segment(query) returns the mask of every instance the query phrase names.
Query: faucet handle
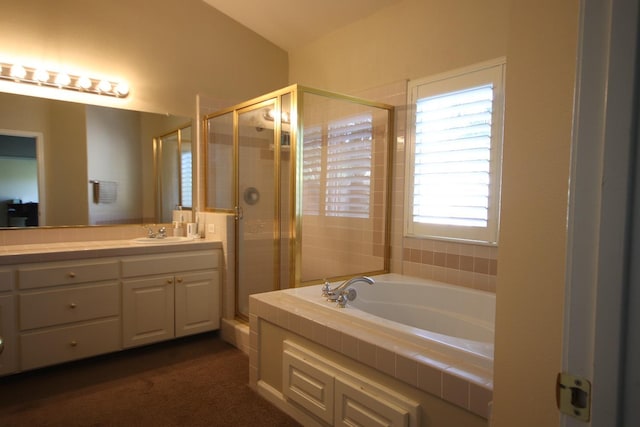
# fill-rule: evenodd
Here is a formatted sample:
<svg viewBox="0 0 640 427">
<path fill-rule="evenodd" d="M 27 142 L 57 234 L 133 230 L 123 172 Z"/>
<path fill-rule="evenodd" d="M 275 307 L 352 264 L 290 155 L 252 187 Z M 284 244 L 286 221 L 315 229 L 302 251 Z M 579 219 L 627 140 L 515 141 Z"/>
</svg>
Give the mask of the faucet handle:
<svg viewBox="0 0 640 427">
<path fill-rule="evenodd" d="M 324 279 L 324 283 L 322 286 L 322 296 L 324 297 L 328 297 L 330 294 L 331 296 L 331 285 L 329 285 L 329 281 L 326 279 Z"/>
<path fill-rule="evenodd" d="M 339 308 L 345 308 L 348 301 L 348 298 L 347 293 L 341 292 L 343 293 L 340 293 L 336 300 L 338 309 Z"/>
<path fill-rule="evenodd" d="M 150 238 L 154 238 L 156 237 L 156 233 L 154 232 L 152 227 L 147 225 L 143 225 L 143 226 L 147 231 L 148 237 Z"/>
<path fill-rule="evenodd" d="M 322 287 L 322 296 L 325 297 L 329 296 L 331 292 L 330 285 L 327 279 L 325 277 L 324 282 L 324 283 Z"/>
</svg>

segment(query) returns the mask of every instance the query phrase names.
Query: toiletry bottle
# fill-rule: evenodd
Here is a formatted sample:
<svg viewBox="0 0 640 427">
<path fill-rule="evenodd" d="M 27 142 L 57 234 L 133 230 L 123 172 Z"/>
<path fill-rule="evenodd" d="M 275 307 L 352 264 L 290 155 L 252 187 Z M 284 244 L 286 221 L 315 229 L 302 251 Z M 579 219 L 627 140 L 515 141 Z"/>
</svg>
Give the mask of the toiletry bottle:
<svg viewBox="0 0 640 427">
<path fill-rule="evenodd" d="M 185 229 L 184 216 L 182 211 L 182 207 L 178 205 L 177 209 L 179 213 L 178 220 L 174 220 L 173 223 L 173 235 L 175 236 L 184 237 L 185 235 Z"/>
</svg>

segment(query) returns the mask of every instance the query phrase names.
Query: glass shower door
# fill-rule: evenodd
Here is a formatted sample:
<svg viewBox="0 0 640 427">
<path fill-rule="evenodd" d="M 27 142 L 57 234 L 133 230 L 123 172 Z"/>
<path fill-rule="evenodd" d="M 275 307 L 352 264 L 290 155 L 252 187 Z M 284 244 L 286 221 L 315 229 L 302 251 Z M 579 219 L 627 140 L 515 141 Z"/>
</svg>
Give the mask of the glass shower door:
<svg viewBox="0 0 640 427">
<path fill-rule="evenodd" d="M 275 100 L 269 100 L 238 111 L 238 202 L 236 228 L 237 244 L 237 302 L 236 313 L 242 317 L 248 317 L 249 309 L 248 305 L 249 295 L 273 290 L 277 287 L 278 243 L 276 197 L 276 161 L 274 147 L 276 133 L 273 121 L 269 119 L 268 113 L 275 108 Z"/>
</svg>

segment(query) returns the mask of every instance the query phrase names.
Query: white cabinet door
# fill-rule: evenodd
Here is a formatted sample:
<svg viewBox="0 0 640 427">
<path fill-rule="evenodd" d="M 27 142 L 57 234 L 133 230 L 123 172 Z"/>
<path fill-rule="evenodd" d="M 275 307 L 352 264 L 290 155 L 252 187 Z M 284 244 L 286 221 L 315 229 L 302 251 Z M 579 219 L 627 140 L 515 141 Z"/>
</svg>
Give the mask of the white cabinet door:
<svg viewBox="0 0 640 427">
<path fill-rule="evenodd" d="M 204 272 L 180 274 L 175 276 L 175 325 L 177 337 L 218 329 L 220 324 L 220 297 L 219 274 L 216 270 L 204 271 Z"/>
<path fill-rule="evenodd" d="M 174 334 L 174 276 L 160 276 L 158 277 L 135 280 L 128 280 L 123 282 L 123 347 L 127 348 L 173 338 Z"/>
<path fill-rule="evenodd" d="M 335 382 L 335 426 L 342 426 L 349 427 L 356 426 L 379 427 L 386 427 L 390 426 L 399 427 L 408 427 L 410 424 L 410 414 L 408 410 L 393 403 L 377 393 L 371 392 L 356 384 L 353 384 L 344 378 L 336 377 Z"/>
<path fill-rule="evenodd" d="M 322 363 L 317 363 L 314 357 L 308 357 L 303 353 L 287 349 L 285 343 L 285 350 L 283 354 L 283 394 L 287 400 L 291 400 L 331 426 L 334 418 L 334 372 Z"/>
<path fill-rule="evenodd" d="M 2 340 L 0 347 L 0 375 L 2 375 L 17 371 L 17 352 L 15 312 L 15 299 L 13 295 L 0 296 L 0 337 Z"/>
</svg>

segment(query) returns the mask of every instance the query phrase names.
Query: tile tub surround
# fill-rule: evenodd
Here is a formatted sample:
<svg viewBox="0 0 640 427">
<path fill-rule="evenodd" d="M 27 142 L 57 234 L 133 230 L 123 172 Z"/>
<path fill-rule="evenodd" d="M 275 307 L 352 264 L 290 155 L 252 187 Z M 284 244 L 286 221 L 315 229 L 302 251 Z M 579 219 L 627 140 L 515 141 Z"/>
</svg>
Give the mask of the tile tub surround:
<svg viewBox="0 0 640 427">
<path fill-rule="evenodd" d="M 489 418 L 488 407 L 493 395 L 493 373 L 492 369 L 475 366 L 425 348 L 421 348 L 410 342 L 351 322 L 342 322 L 330 313 L 283 291 L 277 291 L 250 296 L 250 385 L 256 389 L 259 376 L 258 367 L 259 347 L 259 321 L 266 321 L 272 323 L 384 373 L 411 386 L 436 396 L 484 418 Z"/>
</svg>

